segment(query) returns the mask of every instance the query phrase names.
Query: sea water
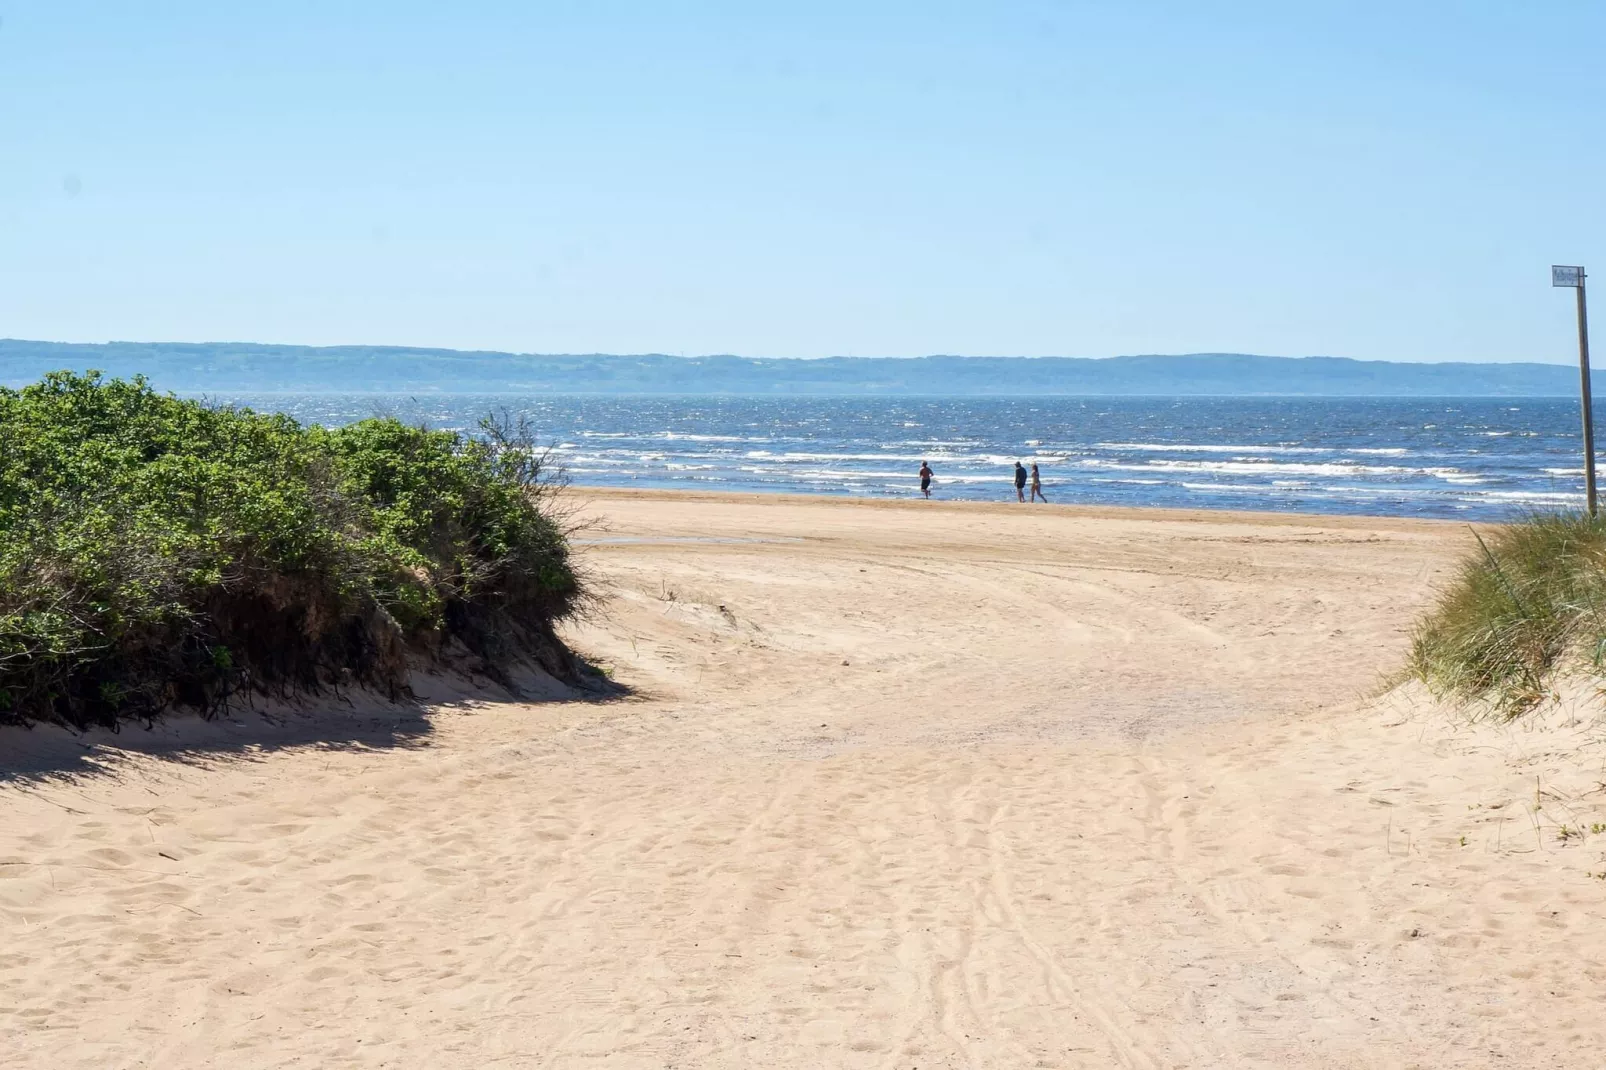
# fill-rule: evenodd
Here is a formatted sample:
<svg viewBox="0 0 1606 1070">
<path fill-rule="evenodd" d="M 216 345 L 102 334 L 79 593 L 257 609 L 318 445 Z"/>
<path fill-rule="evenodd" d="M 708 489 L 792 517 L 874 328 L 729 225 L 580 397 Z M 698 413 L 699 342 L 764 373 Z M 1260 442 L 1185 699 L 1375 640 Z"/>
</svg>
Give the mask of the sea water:
<svg viewBox="0 0 1606 1070">
<path fill-rule="evenodd" d="M 1506 519 L 1531 509 L 1581 507 L 1583 483 L 1578 403 L 1565 399 L 1238 398 L 1072 397 L 1038 398 L 655 396 L 417 394 L 280 394 L 221 396 L 212 400 L 286 412 L 304 421 L 339 424 L 383 413 L 437 427 L 471 430 L 485 414 L 502 411 L 527 417 L 575 484 L 896 497 L 918 495 L 918 466 L 925 460 L 936 471 L 933 498 L 1013 501 L 1013 463 L 1038 464 L 1050 502 L 1489 519 Z"/>
</svg>

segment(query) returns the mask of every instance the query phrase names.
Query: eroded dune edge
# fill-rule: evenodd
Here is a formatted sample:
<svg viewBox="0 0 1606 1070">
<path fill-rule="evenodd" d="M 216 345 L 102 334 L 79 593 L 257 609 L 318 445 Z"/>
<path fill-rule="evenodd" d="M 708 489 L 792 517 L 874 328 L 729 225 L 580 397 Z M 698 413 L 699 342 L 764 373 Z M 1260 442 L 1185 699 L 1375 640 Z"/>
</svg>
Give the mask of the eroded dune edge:
<svg viewBox="0 0 1606 1070">
<path fill-rule="evenodd" d="M 511 704 L 484 690 L 422 678 L 423 709 L 357 702 L 312 711 L 75 738 L 53 729 L 5 733 L 0 803 L 0 1046 L 8 1066 L 777 1067 L 1592 1067 L 1600 1064 L 1606 941 L 1606 752 L 1590 695 L 1513 726 L 1466 723 L 1409 688 L 1378 692 L 1404 651 L 1406 628 L 1466 546 L 1466 527 L 1415 521 L 579 491 L 592 522 L 579 553 L 606 596 L 599 613 L 564 637 L 634 692 L 628 699 Z"/>
</svg>

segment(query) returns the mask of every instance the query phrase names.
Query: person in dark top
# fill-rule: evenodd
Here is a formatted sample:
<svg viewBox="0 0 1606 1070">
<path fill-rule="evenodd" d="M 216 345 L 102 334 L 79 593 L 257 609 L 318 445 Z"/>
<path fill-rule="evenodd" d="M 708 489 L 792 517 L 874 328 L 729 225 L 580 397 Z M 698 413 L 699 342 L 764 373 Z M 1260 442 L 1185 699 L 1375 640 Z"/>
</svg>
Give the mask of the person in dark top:
<svg viewBox="0 0 1606 1070">
<path fill-rule="evenodd" d="M 1046 504 L 1047 500 L 1041 489 L 1041 479 L 1038 464 L 1034 463 L 1030 468 L 1030 486 L 1031 490 L 1030 501 L 1040 500 Z"/>
<path fill-rule="evenodd" d="M 920 483 L 920 488 L 924 498 L 930 499 L 930 487 L 934 473 L 925 460 L 923 460 L 919 471 Z"/>
<path fill-rule="evenodd" d="M 1015 461 L 1014 482 L 1018 500 L 1023 503 L 1026 503 L 1025 488 L 1027 480 L 1027 471 L 1021 463 Z"/>
</svg>

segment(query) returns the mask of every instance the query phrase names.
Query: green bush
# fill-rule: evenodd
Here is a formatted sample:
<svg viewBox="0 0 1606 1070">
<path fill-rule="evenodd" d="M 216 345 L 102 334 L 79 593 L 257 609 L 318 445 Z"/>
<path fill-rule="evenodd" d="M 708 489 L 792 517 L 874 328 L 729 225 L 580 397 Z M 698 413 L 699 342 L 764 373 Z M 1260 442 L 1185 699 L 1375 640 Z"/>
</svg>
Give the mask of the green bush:
<svg viewBox="0 0 1606 1070">
<path fill-rule="evenodd" d="M 1440 696 L 1486 702 L 1497 715 L 1510 718 L 1527 711 L 1550 694 L 1556 674 L 1571 671 L 1606 676 L 1606 521 L 1581 513 L 1538 514 L 1479 536 L 1478 544 L 1436 606 L 1415 628 L 1410 670 Z"/>
<path fill-rule="evenodd" d="M 351 683 L 400 694 L 411 664 L 469 655 L 479 670 L 500 675 L 522 657 L 572 679 L 576 667 L 551 627 L 574 608 L 581 591 L 549 492 L 554 484 L 524 427 L 488 420 L 477 438 L 376 418 L 338 429 L 303 427 L 288 417 L 207 405 L 156 393 L 146 384 L 55 372 L 21 391 L 0 390 L 0 721 L 50 720 L 80 726 L 150 715 L 177 703 L 213 712 L 243 690 L 282 694 Z"/>
</svg>

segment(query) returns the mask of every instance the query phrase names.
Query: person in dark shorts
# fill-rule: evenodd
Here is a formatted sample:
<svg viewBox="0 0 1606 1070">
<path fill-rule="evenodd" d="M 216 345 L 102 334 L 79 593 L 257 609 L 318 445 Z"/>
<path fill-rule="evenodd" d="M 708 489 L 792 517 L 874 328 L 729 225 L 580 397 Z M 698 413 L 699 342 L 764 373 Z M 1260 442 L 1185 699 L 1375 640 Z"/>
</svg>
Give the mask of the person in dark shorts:
<svg viewBox="0 0 1606 1070">
<path fill-rule="evenodd" d="M 924 498 L 930 499 L 930 488 L 933 476 L 933 471 L 925 460 L 923 460 L 919 471 L 920 483 L 920 488 Z"/>
<path fill-rule="evenodd" d="M 1046 504 L 1047 500 L 1041 489 L 1041 479 L 1038 466 L 1035 462 L 1030 468 L 1030 500 L 1034 502 L 1039 499 Z"/>
<path fill-rule="evenodd" d="M 1027 480 L 1027 471 L 1021 463 L 1015 461 L 1014 482 L 1018 500 L 1023 503 L 1026 503 L 1025 488 Z"/>
</svg>

